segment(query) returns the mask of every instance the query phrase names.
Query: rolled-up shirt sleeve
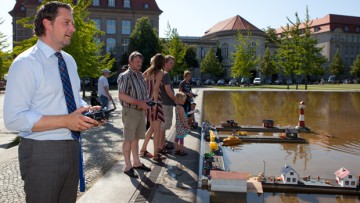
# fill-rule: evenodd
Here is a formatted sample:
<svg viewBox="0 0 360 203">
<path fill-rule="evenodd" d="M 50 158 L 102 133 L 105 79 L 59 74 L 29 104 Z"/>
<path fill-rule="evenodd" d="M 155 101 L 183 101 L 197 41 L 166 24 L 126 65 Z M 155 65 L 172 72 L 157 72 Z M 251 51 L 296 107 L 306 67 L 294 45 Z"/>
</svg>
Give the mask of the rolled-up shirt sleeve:
<svg viewBox="0 0 360 203">
<path fill-rule="evenodd" d="M 42 115 L 36 112 L 31 110 L 31 105 L 33 96 L 36 89 L 37 77 L 36 76 L 37 72 L 31 71 L 31 68 L 35 68 L 36 61 L 22 60 L 21 58 L 15 61 L 14 61 L 9 70 L 7 83 L 6 88 L 6 92 L 4 102 L 4 107 L 3 114 L 5 127 L 10 130 L 20 131 L 25 132 L 30 132 L 34 125 L 36 123 L 41 119 Z"/>
</svg>

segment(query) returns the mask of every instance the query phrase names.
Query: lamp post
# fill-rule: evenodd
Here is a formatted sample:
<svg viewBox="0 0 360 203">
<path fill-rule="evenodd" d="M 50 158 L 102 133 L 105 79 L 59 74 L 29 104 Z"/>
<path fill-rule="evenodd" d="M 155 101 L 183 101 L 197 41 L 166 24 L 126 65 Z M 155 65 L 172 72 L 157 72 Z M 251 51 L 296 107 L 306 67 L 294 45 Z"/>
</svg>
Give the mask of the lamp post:
<svg viewBox="0 0 360 203">
<path fill-rule="evenodd" d="M 263 170 L 264 178 L 265 176 L 265 160 L 263 160 L 264 169 Z"/>
</svg>

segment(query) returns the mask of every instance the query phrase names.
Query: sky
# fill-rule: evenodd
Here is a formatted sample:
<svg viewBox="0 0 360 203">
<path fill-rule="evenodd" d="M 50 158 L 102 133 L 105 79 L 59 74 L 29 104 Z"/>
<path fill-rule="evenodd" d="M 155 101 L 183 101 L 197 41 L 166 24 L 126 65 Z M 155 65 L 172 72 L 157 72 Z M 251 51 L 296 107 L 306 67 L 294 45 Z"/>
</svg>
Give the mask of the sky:
<svg viewBox="0 0 360 203">
<path fill-rule="evenodd" d="M 176 28 L 180 36 L 194 36 L 199 37 L 204 35 L 204 32 L 220 21 L 239 15 L 260 29 L 266 28 L 269 26 L 273 28 L 278 28 L 288 23 L 287 17 L 294 21 L 296 11 L 299 15 L 300 19 L 305 19 L 306 9 L 308 5 L 309 14 L 311 19 L 321 18 L 328 14 L 335 14 L 355 16 L 360 16 L 359 7 L 360 9 L 360 0 L 246 0 L 180 0 L 156 0 L 159 7 L 163 12 L 160 16 L 159 35 L 164 38 L 168 23 L 172 28 Z M 8 12 L 11 11 L 15 3 L 15 0 L 1 0 L 0 13 L 0 18 L 6 21 L 0 25 L 0 31 L 6 35 L 10 44 L 12 40 L 12 19 Z"/>
</svg>

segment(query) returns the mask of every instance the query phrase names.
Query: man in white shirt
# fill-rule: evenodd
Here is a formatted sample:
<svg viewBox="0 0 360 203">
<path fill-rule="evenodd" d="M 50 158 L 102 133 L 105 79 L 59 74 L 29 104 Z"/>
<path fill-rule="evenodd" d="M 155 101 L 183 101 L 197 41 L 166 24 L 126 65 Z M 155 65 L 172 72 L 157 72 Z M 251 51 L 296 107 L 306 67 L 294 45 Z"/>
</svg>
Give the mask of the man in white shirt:
<svg viewBox="0 0 360 203">
<path fill-rule="evenodd" d="M 103 73 L 101 77 L 99 78 L 98 83 L 98 94 L 100 98 L 102 108 L 108 108 L 109 99 L 110 100 L 112 100 L 112 98 L 109 92 L 109 87 L 108 78 L 111 72 L 107 69 L 103 69 Z"/>
</svg>

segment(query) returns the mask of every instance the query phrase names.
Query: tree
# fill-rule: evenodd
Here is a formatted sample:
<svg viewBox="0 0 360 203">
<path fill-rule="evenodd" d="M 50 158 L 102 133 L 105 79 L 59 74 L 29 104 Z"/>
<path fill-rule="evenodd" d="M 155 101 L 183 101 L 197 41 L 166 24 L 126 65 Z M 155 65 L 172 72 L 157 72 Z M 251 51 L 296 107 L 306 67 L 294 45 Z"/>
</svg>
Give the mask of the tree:
<svg viewBox="0 0 360 203">
<path fill-rule="evenodd" d="M 337 76 L 335 77 L 339 78 L 339 76 L 345 72 L 345 67 L 340 56 L 340 54 L 339 49 L 337 49 L 334 57 L 330 65 L 330 72 L 331 74 Z"/>
<path fill-rule="evenodd" d="M 279 39 L 277 36 L 276 30 L 275 29 L 268 26 L 267 28 L 263 30 L 265 33 L 265 46 L 267 47 L 271 44 L 275 44 L 275 45 L 279 44 L 280 40 Z"/>
<path fill-rule="evenodd" d="M 150 19 L 147 17 L 143 17 L 138 19 L 132 32 L 129 39 L 128 54 L 129 54 L 134 51 L 138 51 L 139 52 L 143 55 L 144 59 L 142 66 L 142 71 L 146 70 L 149 67 L 151 58 L 158 53 L 161 53 L 162 49 L 160 41 L 156 30 L 151 27 Z"/>
<path fill-rule="evenodd" d="M 260 71 L 265 77 L 274 74 L 278 72 L 278 71 L 274 62 L 273 56 L 272 55 L 268 48 L 266 48 L 264 55 L 261 61 L 260 62 Z"/>
<path fill-rule="evenodd" d="M 185 62 L 187 65 L 187 66 L 192 68 L 192 69 L 199 66 L 199 64 L 196 58 L 196 47 L 190 46 L 192 47 L 187 47 L 186 51 L 185 49 L 185 54 L 184 58 Z"/>
<path fill-rule="evenodd" d="M 0 78 L 4 78 L 5 73 L 7 73 L 11 62 L 11 58 L 9 52 L 9 51 L 5 50 L 8 48 L 8 44 L 6 39 L 6 35 L 4 35 L 1 31 L 0 33 Z M 0 18 L 0 25 L 3 24 L 4 21 Z"/>
<path fill-rule="evenodd" d="M 172 55 L 175 59 L 175 63 L 173 68 L 171 72 L 169 73 L 172 75 L 183 75 L 184 71 L 189 69 L 189 66 L 194 64 L 187 64 L 186 60 L 190 58 L 185 59 L 188 47 L 182 42 L 181 42 L 177 29 L 173 28 L 168 24 L 167 30 L 166 33 L 166 39 L 164 42 L 164 53 Z"/>
<path fill-rule="evenodd" d="M 251 77 L 251 73 L 250 71 L 255 68 L 255 67 L 259 62 L 260 61 L 259 57 L 256 57 L 256 47 L 252 47 L 252 43 L 254 43 L 251 39 L 251 33 L 249 30 L 246 37 L 244 37 L 239 31 L 237 35 L 235 48 L 236 52 L 233 55 L 233 60 L 234 62 L 232 67 L 231 68 L 231 74 L 234 78 L 239 77 L 241 76 L 250 78 Z"/>
<path fill-rule="evenodd" d="M 207 54 L 206 54 L 204 59 L 202 60 L 200 69 L 202 73 L 207 73 L 211 75 L 215 75 L 216 77 L 220 77 L 223 73 L 224 71 L 215 54 L 215 51 L 211 48 Z"/>
<path fill-rule="evenodd" d="M 352 65 L 351 67 L 350 74 L 356 78 L 358 81 L 360 78 L 360 54 L 358 54 L 356 59 Z"/>
<path fill-rule="evenodd" d="M 72 37 L 71 44 L 63 49 L 73 56 L 76 62 L 78 67 L 78 71 L 80 78 L 93 77 L 97 77 L 101 75 L 101 70 L 105 68 L 110 69 L 115 61 L 114 59 L 110 59 L 110 54 L 101 55 L 103 43 L 98 43 L 97 36 L 104 34 L 96 28 L 95 23 L 88 18 L 88 13 L 87 8 L 91 5 L 92 1 L 78 1 L 77 5 L 72 5 L 73 0 L 63 0 L 62 2 L 70 4 L 74 8 L 73 16 L 75 23 L 76 31 Z M 13 50 L 15 56 L 34 45 L 38 38 L 34 36 L 31 38 L 20 42 L 16 42 L 17 46 Z M 24 26 L 24 27 L 33 29 L 33 24 L 31 23 L 35 17 L 29 18 L 24 18 L 17 22 Z M 45 0 L 42 4 L 49 2 L 51 0 Z"/>
<path fill-rule="evenodd" d="M 308 12 L 308 7 L 306 10 L 306 18 L 304 22 L 305 27 L 304 30 L 304 34 L 300 36 L 300 41 L 298 50 L 301 58 L 302 58 L 300 67 L 296 72 L 298 76 L 304 76 L 305 82 L 305 90 L 307 90 L 307 86 L 308 82 L 307 80 L 309 76 L 314 75 L 321 74 L 323 71 L 322 64 L 324 64 L 325 63 L 327 59 L 323 56 L 321 55 L 322 47 L 317 47 L 317 39 L 311 37 L 311 31 L 310 27 L 312 23 L 311 21 L 310 23 L 310 18 Z"/>
</svg>

